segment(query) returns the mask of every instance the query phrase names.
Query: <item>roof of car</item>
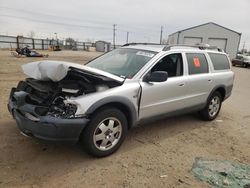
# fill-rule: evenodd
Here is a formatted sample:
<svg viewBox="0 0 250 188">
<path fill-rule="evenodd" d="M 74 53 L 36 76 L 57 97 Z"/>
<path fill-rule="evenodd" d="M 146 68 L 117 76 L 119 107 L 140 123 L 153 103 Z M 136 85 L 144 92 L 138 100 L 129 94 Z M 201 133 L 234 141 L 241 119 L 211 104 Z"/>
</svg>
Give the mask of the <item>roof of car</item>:
<svg viewBox="0 0 250 188">
<path fill-rule="evenodd" d="M 133 45 L 123 46 L 123 48 L 137 49 L 141 50 L 145 50 L 157 52 L 161 52 L 165 46 L 166 45 L 161 45 L 147 44 L 148 45 L 140 44 L 135 44 L 137 45 Z"/>
<path fill-rule="evenodd" d="M 177 51 L 175 50 L 182 51 L 182 50 L 189 51 L 201 51 L 223 53 L 225 52 L 221 49 L 215 46 L 207 46 L 203 44 L 199 45 L 166 45 L 154 44 L 150 44 L 144 43 L 146 44 L 135 43 L 131 43 L 133 44 L 127 44 L 122 47 L 124 48 L 137 49 L 141 50 L 145 50 L 157 52 L 166 51 Z"/>
</svg>

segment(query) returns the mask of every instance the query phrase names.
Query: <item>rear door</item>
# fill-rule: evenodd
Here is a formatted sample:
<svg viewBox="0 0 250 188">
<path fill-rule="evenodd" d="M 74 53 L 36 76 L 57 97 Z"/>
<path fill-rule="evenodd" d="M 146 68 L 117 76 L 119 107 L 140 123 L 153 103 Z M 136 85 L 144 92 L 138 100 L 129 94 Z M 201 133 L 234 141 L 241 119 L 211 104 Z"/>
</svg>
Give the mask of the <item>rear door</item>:
<svg viewBox="0 0 250 188">
<path fill-rule="evenodd" d="M 187 106 L 189 107 L 193 107 L 203 105 L 205 104 L 209 94 L 212 89 L 213 85 L 213 79 L 212 75 L 209 70 L 210 70 L 210 66 L 209 65 L 205 54 L 200 52 L 195 53 L 191 52 L 193 53 L 187 53 L 185 54 L 187 63 L 188 65 L 188 71 L 187 92 L 187 98 L 188 98 L 187 102 Z"/>
<path fill-rule="evenodd" d="M 185 100 L 186 92 L 187 88 L 186 84 L 187 80 L 187 77 L 183 75 L 183 53 L 173 53 L 163 57 L 151 68 L 145 74 L 145 75 L 155 71 L 163 71 L 168 72 L 169 77 L 167 81 L 163 82 L 153 82 L 147 83 L 149 82 L 139 81 L 142 88 L 140 108 L 140 113 L 139 115 L 140 119 L 163 114 L 185 108 L 186 105 Z"/>
</svg>

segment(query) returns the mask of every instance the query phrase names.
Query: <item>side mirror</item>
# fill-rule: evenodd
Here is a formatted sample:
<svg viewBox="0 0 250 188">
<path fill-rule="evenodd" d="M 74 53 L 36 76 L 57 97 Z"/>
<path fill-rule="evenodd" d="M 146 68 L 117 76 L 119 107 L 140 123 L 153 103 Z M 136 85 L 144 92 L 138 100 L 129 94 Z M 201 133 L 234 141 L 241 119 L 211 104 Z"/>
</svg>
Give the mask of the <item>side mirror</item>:
<svg viewBox="0 0 250 188">
<path fill-rule="evenodd" d="M 143 80 L 143 81 L 148 82 L 165 82 L 168 78 L 168 73 L 164 71 L 154 71 L 156 72 L 152 72 L 152 73 L 145 76 Z"/>
</svg>

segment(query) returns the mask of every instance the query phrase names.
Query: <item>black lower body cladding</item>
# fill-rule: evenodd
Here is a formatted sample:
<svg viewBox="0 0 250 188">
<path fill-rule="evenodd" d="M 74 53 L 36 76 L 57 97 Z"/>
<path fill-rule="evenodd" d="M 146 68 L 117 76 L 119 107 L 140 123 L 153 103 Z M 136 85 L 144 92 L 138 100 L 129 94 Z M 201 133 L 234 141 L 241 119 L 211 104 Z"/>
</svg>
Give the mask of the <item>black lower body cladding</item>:
<svg viewBox="0 0 250 188">
<path fill-rule="evenodd" d="M 25 134 L 42 140 L 49 141 L 60 141 L 65 142 L 63 141 L 74 143 L 78 142 L 79 137 L 82 131 L 87 124 L 89 120 L 86 118 L 79 118 L 63 119 L 59 117 L 53 117 L 48 115 L 44 115 L 38 114 L 39 109 L 44 107 L 25 103 L 25 99 L 28 94 L 22 91 L 17 91 L 13 88 L 9 99 L 8 108 L 13 117 L 16 121 L 17 125 L 21 132 Z"/>
<path fill-rule="evenodd" d="M 13 117 L 15 118 L 17 125 L 21 132 L 22 132 L 26 135 L 39 139 L 46 141 L 66 142 L 77 143 L 79 139 L 81 133 L 84 128 L 87 124 L 89 120 L 87 119 L 82 118 L 76 119 L 63 119 L 45 116 L 38 121 L 35 121 L 28 118 L 17 110 L 13 110 Z"/>
</svg>

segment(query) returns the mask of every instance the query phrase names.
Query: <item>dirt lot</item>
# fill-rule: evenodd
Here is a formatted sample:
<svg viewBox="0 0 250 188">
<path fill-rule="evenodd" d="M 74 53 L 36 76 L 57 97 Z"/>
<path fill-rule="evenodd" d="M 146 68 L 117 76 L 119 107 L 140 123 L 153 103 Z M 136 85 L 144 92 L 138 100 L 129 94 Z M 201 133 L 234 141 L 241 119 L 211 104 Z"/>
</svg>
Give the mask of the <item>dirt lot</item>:
<svg viewBox="0 0 250 188">
<path fill-rule="evenodd" d="M 246 69 L 237 67 L 233 69 L 236 75 L 233 94 L 228 100 L 224 102 L 221 112 L 216 121 L 210 122 L 201 121 L 195 114 L 166 119 L 153 123 L 135 128 L 131 130 L 121 148 L 114 155 L 100 159 L 96 159 L 89 156 L 81 150 L 80 146 L 56 145 L 40 143 L 32 139 L 22 136 L 19 132 L 14 121 L 7 111 L 6 106 L 10 89 L 17 84 L 18 80 L 25 78 L 21 70 L 21 65 L 25 63 L 37 60 L 33 58 L 18 58 L 11 57 L 7 51 L 0 51 L 0 155 L 0 187 L 206 187 L 206 185 L 196 180 L 190 172 L 193 163 L 196 157 L 204 157 L 208 159 L 219 159 L 228 160 L 250 164 L 250 73 L 250 69 Z M 99 54 L 95 52 L 50 52 L 50 59 L 64 60 L 79 63 L 84 63 Z"/>
</svg>

